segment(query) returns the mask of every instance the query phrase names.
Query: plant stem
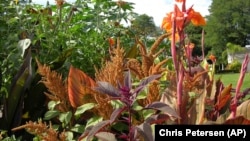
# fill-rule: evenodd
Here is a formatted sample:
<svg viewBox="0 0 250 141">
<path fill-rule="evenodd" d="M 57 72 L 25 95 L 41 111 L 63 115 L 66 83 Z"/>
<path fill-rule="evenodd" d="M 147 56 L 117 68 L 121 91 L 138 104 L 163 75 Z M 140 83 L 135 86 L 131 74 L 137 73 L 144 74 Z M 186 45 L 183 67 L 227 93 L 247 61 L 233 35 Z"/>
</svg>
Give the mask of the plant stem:
<svg viewBox="0 0 250 141">
<path fill-rule="evenodd" d="M 246 71 L 247 71 L 247 67 L 249 62 L 249 58 L 248 54 L 246 54 L 241 67 L 240 77 L 239 77 L 236 88 L 235 96 L 233 100 L 233 104 L 231 105 L 232 113 L 232 118 L 235 118 L 236 117 L 237 105 L 238 101 L 240 97 L 240 89 L 242 85 Z"/>
</svg>

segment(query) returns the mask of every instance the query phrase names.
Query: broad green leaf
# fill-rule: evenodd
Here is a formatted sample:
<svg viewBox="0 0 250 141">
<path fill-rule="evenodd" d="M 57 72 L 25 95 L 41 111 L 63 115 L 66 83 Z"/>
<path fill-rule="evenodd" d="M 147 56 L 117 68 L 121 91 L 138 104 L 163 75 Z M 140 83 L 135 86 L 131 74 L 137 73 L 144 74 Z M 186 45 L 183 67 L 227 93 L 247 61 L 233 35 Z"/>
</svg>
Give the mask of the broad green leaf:
<svg viewBox="0 0 250 141">
<path fill-rule="evenodd" d="M 102 121 L 103 119 L 104 118 L 97 116 L 93 116 L 95 117 L 90 118 L 87 122 L 85 129 L 89 127 L 89 126 L 93 126 L 98 123 Z"/>
<path fill-rule="evenodd" d="M 49 120 L 59 115 L 61 113 L 59 111 L 53 110 L 52 111 L 48 111 L 45 113 L 44 120 Z"/>
<path fill-rule="evenodd" d="M 128 125 L 126 123 L 120 122 L 116 122 L 118 123 L 112 124 L 112 129 L 113 127 L 116 131 L 123 132 L 124 132 L 128 130 Z"/>
<path fill-rule="evenodd" d="M 93 108 L 96 104 L 94 103 L 88 103 L 86 104 L 85 104 L 79 107 L 77 107 L 76 112 L 75 111 L 74 115 L 77 116 L 84 113 L 84 112 Z"/>
<path fill-rule="evenodd" d="M 65 132 L 66 136 L 66 140 L 69 141 L 75 141 L 73 140 L 74 136 L 73 133 L 69 131 Z"/>
<path fill-rule="evenodd" d="M 70 110 L 69 112 L 63 113 L 62 112 L 59 116 L 59 120 L 64 123 L 67 124 L 70 122 L 72 116 L 72 112 Z"/>
<path fill-rule="evenodd" d="M 61 102 L 59 101 L 49 101 L 48 106 L 49 111 L 50 110 L 54 110 L 55 106 Z"/>
<path fill-rule="evenodd" d="M 79 133 L 83 133 L 85 129 L 85 126 L 84 125 L 76 124 L 75 123 L 74 127 L 71 128 L 71 131 Z"/>
</svg>

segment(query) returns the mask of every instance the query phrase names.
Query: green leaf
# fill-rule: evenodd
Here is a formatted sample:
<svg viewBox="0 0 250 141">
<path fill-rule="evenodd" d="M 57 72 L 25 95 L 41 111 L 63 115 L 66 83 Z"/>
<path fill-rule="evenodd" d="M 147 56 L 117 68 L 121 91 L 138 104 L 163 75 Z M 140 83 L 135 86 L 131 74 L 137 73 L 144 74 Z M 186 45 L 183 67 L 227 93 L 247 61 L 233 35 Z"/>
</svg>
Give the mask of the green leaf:
<svg viewBox="0 0 250 141">
<path fill-rule="evenodd" d="M 59 111 L 53 110 L 52 111 L 48 111 L 45 113 L 44 120 L 49 120 L 59 115 L 61 113 Z"/>
<path fill-rule="evenodd" d="M 76 124 L 75 125 L 75 126 L 71 128 L 71 131 L 79 133 L 83 133 L 85 129 L 85 126 L 84 125 Z"/>
<path fill-rule="evenodd" d="M 48 106 L 49 111 L 50 110 L 54 110 L 55 106 L 61 102 L 59 101 L 49 101 Z"/>
<path fill-rule="evenodd" d="M 146 109 L 148 110 L 144 110 L 142 111 L 144 119 L 146 119 L 151 116 L 151 115 L 155 113 L 155 111 L 151 109 Z"/>
<path fill-rule="evenodd" d="M 119 100 L 111 100 L 111 104 L 113 108 L 114 107 L 116 109 L 123 107 L 125 105 Z"/>
<path fill-rule="evenodd" d="M 122 132 L 124 132 L 128 130 L 128 125 L 124 123 L 120 122 L 118 122 L 114 124 L 113 123 L 112 128 L 113 128 L 117 131 Z"/>
<path fill-rule="evenodd" d="M 104 118 L 97 116 L 93 116 L 95 117 L 90 118 L 87 123 L 85 129 L 89 127 L 89 126 L 93 126 L 102 121 L 103 119 Z"/>
<path fill-rule="evenodd" d="M 66 133 L 65 131 L 66 135 L 66 140 L 69 141 L 74 141 L 73 138 L 74 136 L 72 132 L 67 131 Z"/>
<path fill-rule="evenodd" d="M 135 45 L 131 48 L 130 49 L 127 53 L 126 56 L 126 58 L 136 58 L 138 54 L 138 50 L 136 45 Z"/>
<path fill-rule="evenodd" d="M 59 116 L 59 120 L 63 123 L 68 124 L 70 121 L 72 116 L 72 112 L 70 110 L 69 112 L 63 113 L 62 112 Z"/>
<path fill-rule="evenodd" d="M 79 107 L 78 106 L 74 115 L 77 116 L 84 113 L 86 111 L 93 108 L 96 104 L 94 103 L 89 103 L 85 104 Z"/>
</svg>

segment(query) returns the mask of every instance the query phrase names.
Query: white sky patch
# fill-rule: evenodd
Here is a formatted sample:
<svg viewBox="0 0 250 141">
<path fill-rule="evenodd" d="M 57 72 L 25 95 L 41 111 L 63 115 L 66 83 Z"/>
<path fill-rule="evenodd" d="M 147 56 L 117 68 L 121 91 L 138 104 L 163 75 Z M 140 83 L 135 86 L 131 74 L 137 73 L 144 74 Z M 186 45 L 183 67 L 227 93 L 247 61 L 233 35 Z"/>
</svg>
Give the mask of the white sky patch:
<svg viewBox="0 0 250 141">
<path fill-rule="evenodd" d="M 162 20 L 169 11 L 170 13 L 173 9 L 174 0 L 123 0 L 125 1 L 135 3 L 134 6 L 134 12 L 138 13 L 139 14 L 146 14 L 149 16 L 153 17 L 156 26 L 161 26 Z M 200 12 L 202 16 L 210 15 L 208 10 L 211 4 L 212 0 L 186 0 L 186 8 L 188 8 L 193 5 L 193 9 L 197 12 Z M 47 1 L 47 0 L 32 0 L 33 2 L 34 3 L 46 5 Z M 50 4 L 52 5 L 55 4 L 55 0 L 48 0 Z M 72 3 L 76 0 L 66 0 L 66 2 Z M 119 0 L 115 0 L 117 1 Z"/>
</svg>

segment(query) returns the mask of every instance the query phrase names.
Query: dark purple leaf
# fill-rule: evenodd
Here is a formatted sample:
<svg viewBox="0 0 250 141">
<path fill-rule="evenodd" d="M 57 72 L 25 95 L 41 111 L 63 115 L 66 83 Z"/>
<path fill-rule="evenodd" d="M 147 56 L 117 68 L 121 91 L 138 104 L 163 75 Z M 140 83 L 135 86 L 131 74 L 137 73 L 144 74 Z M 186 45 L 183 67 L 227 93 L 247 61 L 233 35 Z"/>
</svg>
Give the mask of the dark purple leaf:
<svg viewBox="0 0 250 141">
<path fill-rule="evenodd" d="M 99 132 L 95 134 L 96 137 L 102 141 L 117 141 L 116 137 L 115 139 L 115 134 L 107 132 Z"/>
<path fill-rule="evenodd" d="M 142 123 L 142 124 L 136 127 L 138 132 L 144 137 L 144 141 L 153 141 L 153 137 L 152 132 L 153 134 L 150 124 L 146 123 Z"/>
<path fill-rule="evenodd" d="M 140 82 L 139 86 L 135 89 L 135 93 L 138 94 L 139 92 L 145 88 L 145 86 L 146 86 L 151 82 L 154 80 L 155 80 L 161 77 L 161 74 L 157 74 L 159 75 L 152 75 L 146 78 Z"/>
<path fill-rule="evenodd" d="M 175 118 L 180 118 L 180 117 L 175 110 L 168 105 L 162 102 L 154 102 L 150 104 L 145 107 L 145 109 L 152 109 L 159 110 L 170 116 L 177 117 Z"/>
<path fill-rule="evenodd" d="M 126 109 L 126 107 L 123 107 L 119 108 L 113 111 L 113 113 L 111 115 L 110 123 L 113 123 L 115 120 L 121 113 L 122 112 Z"/>
<path fill-rule="evenodd" d="M 147 118 L 145 122 L 149 124 L 160 124 L 166 121 L 170 118 L 168 115 L 164 114 L 158 114 L 156 115 L 151 115 L 151 116 Z"/>
<path fill-rule="evenodd" d="M 125 87 L 130 88 L 128 89 L 132 89 L 131 76 L 130 71 L 129 70 L 125 72 L 125 76 L 124 83 Z"/>
<path fill-rule="evenodd" d="M 97 133 L 103 128 L 109 124 L 110 124 L 110 120 L 104 120 L 106 121 L 102 121 L 98 123 L 94 126 L 93 127 L 91 130 L 92 131 L 89 131 L 87 139 L 87 141 L 91 140 L 93 136 Z"/>
<path fill-rule="evenodd" d="M 98 86 L 93 89 L 101 93 L 110 95 L 112 97 L 119 97 L 120 95 L 120 94 L 119 90 L 112 86 L 110 83 L 106 82 L 99 82 L 101 81 L 97 82 L 97 84 Z"/>
</svg>

